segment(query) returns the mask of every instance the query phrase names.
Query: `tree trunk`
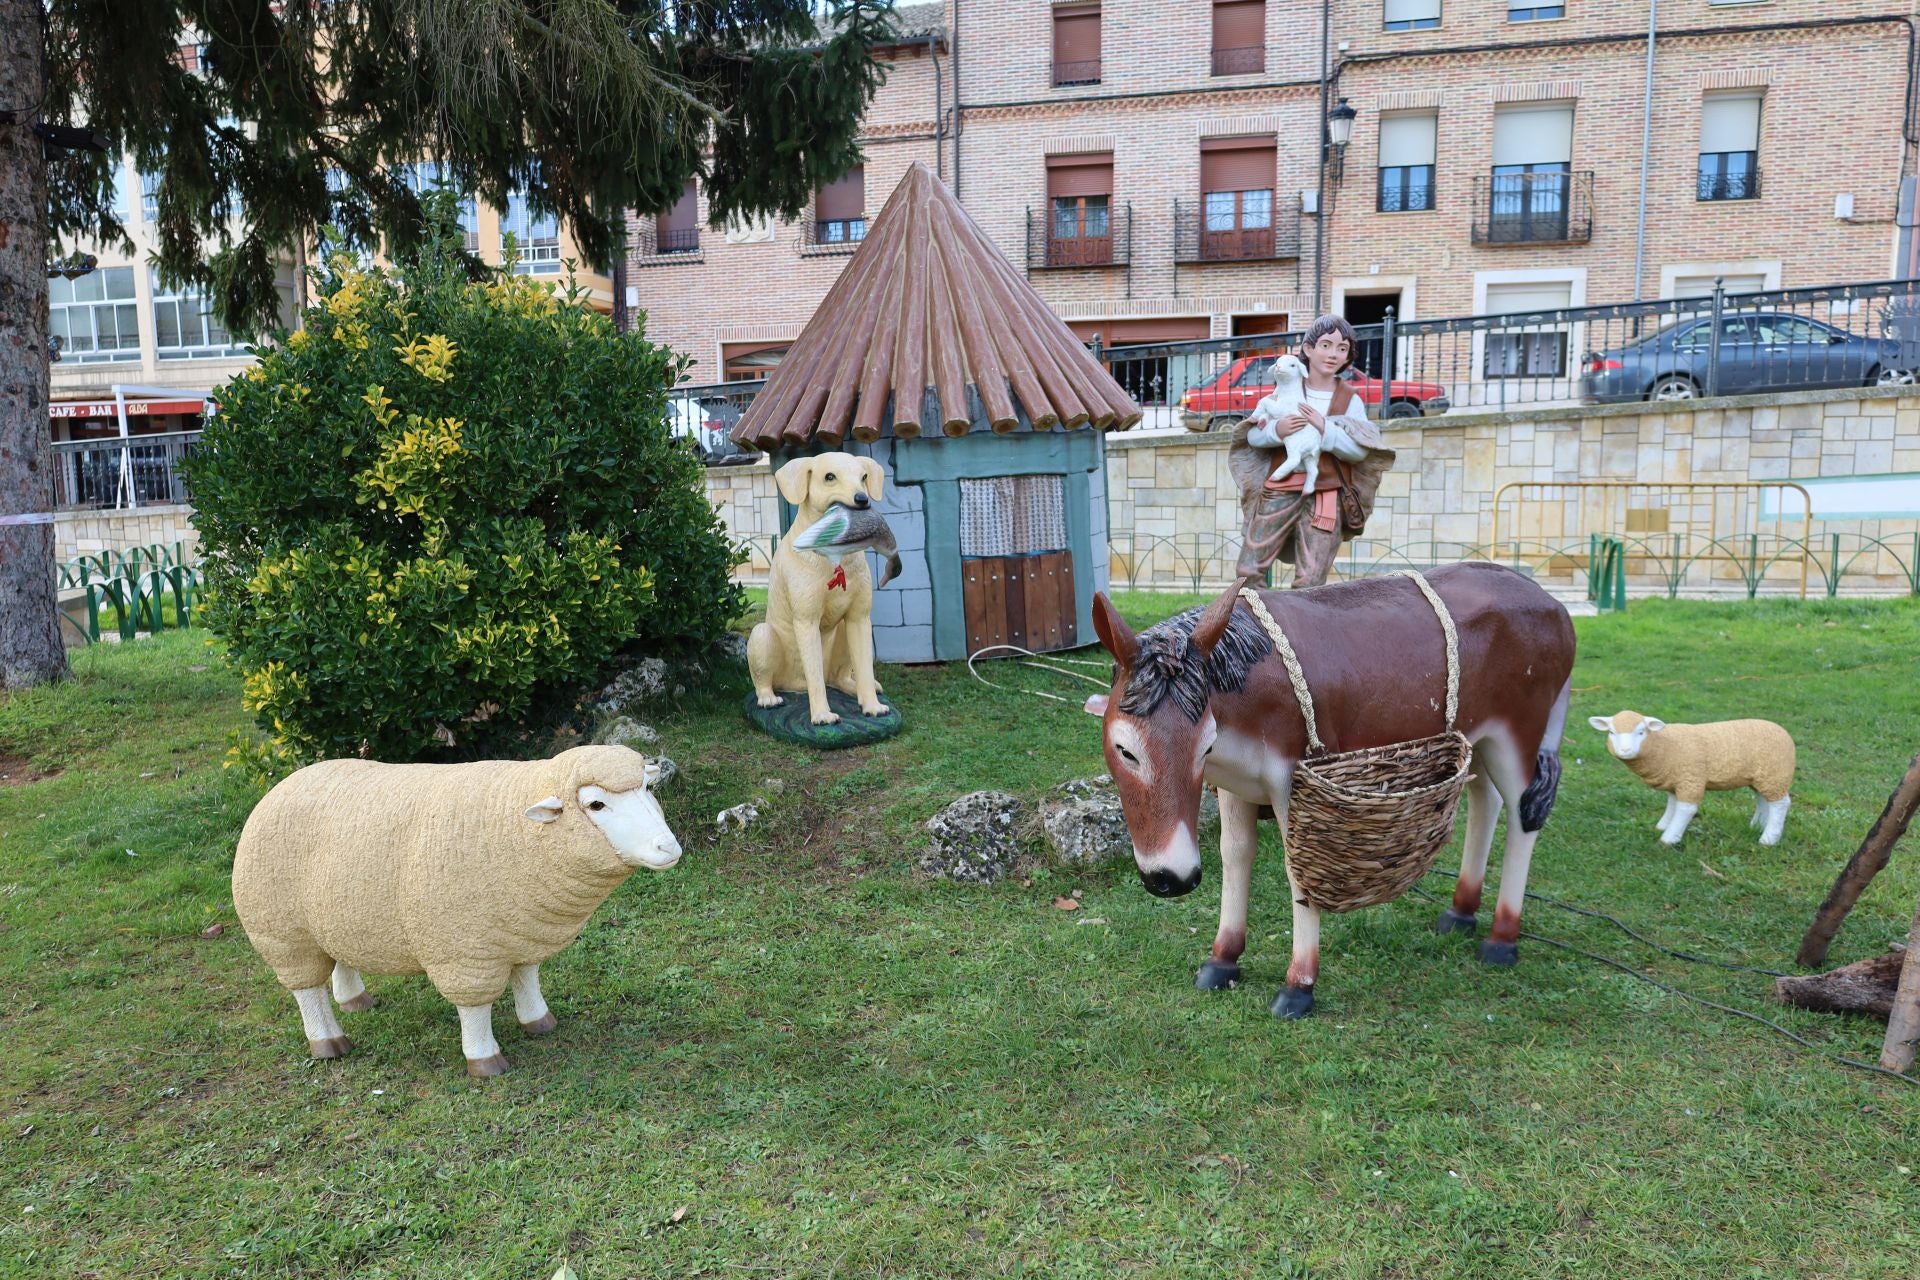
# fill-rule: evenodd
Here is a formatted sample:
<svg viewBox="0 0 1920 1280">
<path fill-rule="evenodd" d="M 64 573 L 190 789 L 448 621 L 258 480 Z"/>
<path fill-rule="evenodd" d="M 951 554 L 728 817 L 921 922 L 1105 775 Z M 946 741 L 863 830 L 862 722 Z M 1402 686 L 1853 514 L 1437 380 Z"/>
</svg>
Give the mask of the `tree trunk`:
<svg viewBox="0 0 1920 1280">
<path fill-rule="evenodd" d="M 1795 961 L 1806 967 L 1823 963 L 1836 932 L 1868 883 L 1888 864 L 1893 847 L 1920 808 L 1920 755 L 1916 755 L 1882 812 L 1822 903 L 1801 943 Z"/>
<path fill-rule="evenodd" d="M 50 446 L 47 264 L 48 191 L 44 148 L 33 129 L 43 88 L 45 36 L 39 0 L 0 0 L 0 107 L 16 113 L 11 123 L 0 123 L 0 689 L 23 687 L 62 677 L 68 672 L 55 601 L 52 450 Z"/>
<path fill-rule="evenodd" d="M 1883 1018 L 1889 1017 L 1904 957 L 1902 950 L 1893 951 L 1817 975 L 1779 977 L 1775 983 L 1775 996 L 1783 1003 L 1821 1012 L 1860 1012 Z"/>
<path fill-rule="evenodd" d="M 1917 908 L 1897 989 L 1890 1012 L 1888 1029 L 1884 1039 L 1880 1065 L 1890 1070 L 1905 1072 L 1914 1064 L 1920 1044 L 1920 907 Z"/>
</svg>

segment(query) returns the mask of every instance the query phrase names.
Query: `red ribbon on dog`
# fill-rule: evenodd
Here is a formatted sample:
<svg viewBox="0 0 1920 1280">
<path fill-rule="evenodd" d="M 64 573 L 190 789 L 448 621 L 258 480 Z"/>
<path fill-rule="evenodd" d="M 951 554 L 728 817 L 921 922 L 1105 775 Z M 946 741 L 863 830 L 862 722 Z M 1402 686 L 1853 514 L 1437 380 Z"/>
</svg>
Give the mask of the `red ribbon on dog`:
<svg viewBox="0 0 1920 1280">
<path fill-rule="evenodd" d="M 838 589 L 847 590 L 847 580 L 844 565 L 836 565 L 834 572 L 827 582 L 826 590 Z"/>
</svg>

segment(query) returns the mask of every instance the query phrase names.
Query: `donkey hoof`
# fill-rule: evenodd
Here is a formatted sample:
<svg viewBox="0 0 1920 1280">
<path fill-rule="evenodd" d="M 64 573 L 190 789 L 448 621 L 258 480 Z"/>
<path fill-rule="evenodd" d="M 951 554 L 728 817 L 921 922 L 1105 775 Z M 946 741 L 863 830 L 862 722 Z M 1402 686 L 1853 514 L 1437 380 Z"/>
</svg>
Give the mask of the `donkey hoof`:
<svg viewBox="0 0 1920 1280">
<path fill-rule="evenodd" d="M 311 1056 L 316 1059 L 334 1059 L 343 1057 L 351 1050 L 351 1043 L 348 1037 L 342 1036 L 308 1041 Z"/>
<path fill-rule="evenodd" d="M 475 1059 L 470 1058 L 466 1060 L 467 1072 L 470 1076 L 478 1078 L 488 1078 L 501 1075 L 508 1070 L 508 1064 L 504 1056 L 497 1054 L 485 1058 Z"/>
<path fill-rule="evenodd" d="M 1517 942 L 1505 942 L 1489 939 L 1482 942 L 1479 951 L 1479 959 L 1485 964 L 1503 967 L 1510 967 L 1516 964 L 1518 959 Z"/>
<path fill-rule="evenodd" d="M 1433 925 L 1435 934 L 1445 935 L 1457 932 L 1465 932 L 1471 935 L 1477 933 L 1477 916 L 1473 914 L 1464 914 L 1445 907 Z"/>
<path fill-rule="evenodd" d="M 557 1020 L 554 1014 L 549 1010 L 533 1021 L 520 1023 L 524 1033 L 530 1036 L 541 1036 L 554 1031 L 557 1026 Z"/>
<path fill-rule="evenodd" d="M 1232 962 L 1222 963 L 1210 960 L 1200 967 L 1196 975 L 1195 984 L 1197 990 L 1209 991 L 1235 988 L 1240 981 L 1241 973 L 1239 966 Z"/>
<path fill-rule="evenodd" d="M 374 1008 L 376 1004 L 375 999 L 370 992 L 362 991 L 361 993 L 347 1000 L 339 1002 L 339 1008 L 346 1012 L 359 1012 Z"/>
<path fill-rule="evenodd" d="M 1296 1020 L 1310 1015 L 1314 1007 L 1314 995 L 1311 987 L 1297 986 L 1287 986 L 1282 988 L 1271 1007 L 1272 1016 L 1288 1020 Z"/>
</svg>

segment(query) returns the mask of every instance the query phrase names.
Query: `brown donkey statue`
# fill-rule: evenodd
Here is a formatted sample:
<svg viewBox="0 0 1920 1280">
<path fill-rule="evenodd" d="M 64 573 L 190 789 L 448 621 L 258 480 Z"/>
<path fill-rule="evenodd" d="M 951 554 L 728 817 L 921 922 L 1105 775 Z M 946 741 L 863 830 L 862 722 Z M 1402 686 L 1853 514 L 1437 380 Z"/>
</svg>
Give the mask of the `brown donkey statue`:
<svg viewBox="0 0 1920 1280">
<path fill-rule="evenodd" d="M 1178 896 L 1196 889 L 1202 878 L 1198 817 L 1203 783 L 1220 789 L 1222 902 L 1217 939 L 1195 982 L 1203 991 L 1234 986 L 1238 982 L 1258 818 L 1270 809 L 1284 828 L 1293 772 L 1308 746 L 1303 718 L 1291 683 L 1264 628 L 1231 591 L 1204 610 L 1189 610 L 1136 636 L 1103 595 L 1096 595 L 1093 622 L 1117 666 L 1111 692 L 1088 699 L 1087 710 L 1103 717 L 1105 757 L 1122 801 L 1141 879 L 1156 896 Z M 1554 803 L 1576 640 L 1566 609 L 1527 577 L 1492 563 L 1460 563 L 1425 574 L 1456 622 L 1460 669 L 1458 727 L 1473 746 L 1466 840 L 1452 906 L 1439 917 L 1436 931 L 1475 930 L 1496 817 L 1503 804 L 1508 818 L 1499 901 L 1480 957 L 1491 964 L 1513 965 L 1531 852 Z M 1441 625 L 1412 580 L 1388 576 L 1295 591 L 1263 591 L 1262 598 L 1299 655 L 1327 751 L 1342 752 L 1422 738 L 1443 731 L 1446 671 Z M 1289 872 L 1294 907 L 1291 963 L 1272 1012 L 1295 1019 L 1311 1012 L 1319 959 L 1320 911 L 1307 904 Z"/>
</svg>

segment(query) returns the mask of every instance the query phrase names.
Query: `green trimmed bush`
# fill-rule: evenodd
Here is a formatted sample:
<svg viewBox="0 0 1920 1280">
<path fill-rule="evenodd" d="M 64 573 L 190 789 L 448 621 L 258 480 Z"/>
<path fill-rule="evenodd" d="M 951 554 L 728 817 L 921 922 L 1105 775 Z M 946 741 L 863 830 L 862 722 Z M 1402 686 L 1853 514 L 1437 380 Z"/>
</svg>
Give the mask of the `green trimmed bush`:
<svg viewBox="0 0 1920 1280">
<path fill-rule="evenodd" d="M 226 386 L 188 467 L 209 592 L 208 621 L 244 674 L 244 700 L 271 738 L 270 754 L 288 762 L 361 754 L 384 760 L 483 753 L 517 741 L 525 720 L 601 681 L 623 649 L 673 654 L 712 645 L 741 607 L 730 573 L 734 550 L 704 494 L 700 461 L 668 433 L 666 396 L 685 360 L 579 305 L 578 295 L 504 271 L 474 282 L 444 246 L 393 272 L 367 269 L 345 254 L 329 255 L 304 324 Z"/>
</svg>

